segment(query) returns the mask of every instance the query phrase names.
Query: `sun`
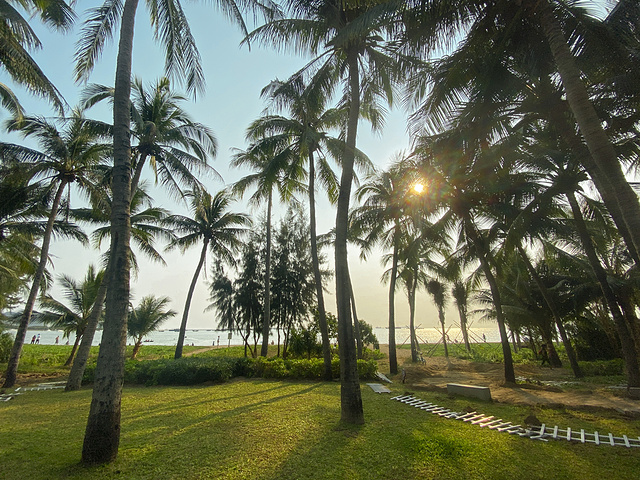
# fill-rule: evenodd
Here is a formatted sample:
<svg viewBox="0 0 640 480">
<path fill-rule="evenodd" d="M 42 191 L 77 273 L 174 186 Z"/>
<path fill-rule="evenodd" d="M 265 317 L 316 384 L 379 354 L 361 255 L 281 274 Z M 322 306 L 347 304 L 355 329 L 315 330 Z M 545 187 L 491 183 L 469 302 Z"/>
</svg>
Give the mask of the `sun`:
<svg viewBox="0 0 640 480">
<path fill-rule="evenodd" d="M 425 186 L 424 185 L 420 183 L 415 183 L 417 184 L 414 184 L 412 188 L 413 188 L 414 192 L 418 194 L 422 194 L 424 192 L 425 188 Z"/>
</svg>

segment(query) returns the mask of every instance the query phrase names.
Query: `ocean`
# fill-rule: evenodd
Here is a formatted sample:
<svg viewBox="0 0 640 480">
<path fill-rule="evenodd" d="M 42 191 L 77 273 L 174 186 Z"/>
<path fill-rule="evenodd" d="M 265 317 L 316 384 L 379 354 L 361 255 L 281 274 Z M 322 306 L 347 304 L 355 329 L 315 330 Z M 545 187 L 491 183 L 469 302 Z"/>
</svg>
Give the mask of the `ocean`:
<svg viewBox="0 0 640 480">
<path fill-rule="evenodd" d="M 219 345 L 243 345 L 241 336 L 235 332 L 229 337 L 229 332 L 212 329 L 186 329 L 185 345 L 206 346 L 215 345 L 219 341 Z M 500 338 L 497 325 L 480 326 L 469 329 L 469 335 L 471 343 L 492 342 L 499 342 Z M 33 336 L 40 335 L 40 344 L 51 345 L 55 344 L 56 336 L 59 340 L 59 344 L 64 344 L 68 341 L 63 336 L 63 332 L 56 330 L 28 330 L 25 343 L 30 343 Z M 177 328 L 169 330 L 161 330 L 154 332 L 145 338 L 145 343 L 160 345 L 176 345 L 178 336 Z M 441 338 L 441 332 L 435 327 L 417 329 L 416 333 L 420 343 L 437 343 Z M 397 346 L 409 343 L 409 327 L 396 327 L 395 332 L 395 338 Z M 389 334 L 388 328 L 375 326 L 373 330 L 380 344 L 388 344 Z M 459 328 L 453 327 L 447 327 L 447 333 L 450 342 L 463 342 L 462 335 Z M 93 345 L 100 345 L 102 331 L 98 331 L 93 341 Z M 277 339 L 277 333 L 273 330 L 270 335 L 270 339 Z M 68 340 L 71 345 L 75 338 L 73 334 Z M 17 330 L 8 330 L 14 337 Z M 128 339 L 128 343 L 133 343 L 132 339 Z"/>
</svg>

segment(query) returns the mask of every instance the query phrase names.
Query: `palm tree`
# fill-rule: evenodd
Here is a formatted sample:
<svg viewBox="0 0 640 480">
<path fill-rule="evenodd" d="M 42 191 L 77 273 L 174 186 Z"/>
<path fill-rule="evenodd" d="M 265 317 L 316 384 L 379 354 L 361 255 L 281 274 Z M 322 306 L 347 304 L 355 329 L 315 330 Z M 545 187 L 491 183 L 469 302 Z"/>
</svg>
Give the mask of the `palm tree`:
<svg viewBox="0 0 640 480">
<path fill-rule="evenodd" d="M 518 46 L 523 54 L 509 56 L 509 63 L 530 64 L 533 57 L 530 52 L 541 52 L 539 45 L 544 44 L 551 52 L 551 57 L 562 83 L 567 102 L 590 154 L 585 159 L 585 164 L 604 198 L 610 198 L 611 212 L 622 216 L 617 220 L 619 227 L 623 223 L 631 243 L 629 248 L 637 253 L 640 242 L 640 203 L 624 175 L 619 161 L 617 153 L 592 103 L 572 50 L 584 50 L 582 45 L 595 39 L 585 34 L 584 25 L 592 24 L 592 19 L 585 16 L 580 2 L 565 2 L 549 0 L 523 0 L 516 2 L 505 0 L 493 0 L 480 6 L 477 2 L 471 0 L 453 3 L 438 0 L 416 2 L 415 15 L 409 25 L 416 25 L 424 31 L 411 33 L 422 37 L 423 42 L 429 44 L 444 37 L 457 38 L 456 33 L 468 31 L 469 37 L 460 45 L 474 49 L 474 56 L 479 51 L 484 53 L 488 62 L 503 57 L 504 45 Z M 594 41 L 616 45 L 613 39 L 599 36 Z M 491 39 L 484 44 L 471 41 L 470 37 Z M 621 10 L 628 11 L 632 2 L 624 2 Z M 501 93 L 493 91 L 493 97 L 498 98 Z M 449 104 L 458 107 L 458 101 Z M 623 60 L 632 63 L 628 56 Z M 572 38 L 570 47 L 567 38 Z M 599 28 L 600 33 L 607 31 Z"/>
<path fill-rule="evenodd" d="M 4 386 L 9 387 L 15 383 L 19 359 L 27 329 L 44 274 L 52 235 L 64 191 L 70 184 L 77 184 L 80 188 L 91 189 L 90 178 L 95 167 L 102 163 L 110 151 L 110 147 L 99 142 L 101 134 L 76 111 L 65 123 L 63 130 L 59 131 L 57 127 L 44 119 L 32 117 L 9 124 L 9 130 L 18 130 L 26 137 L 35 137 L 42 148 L 42 152 L 21 146 L 10 144 L 2 144 L 1 148 L 25 164 L 30 176 L 34 178 L 42 177 L 47 179 L 47 187 L 53 194 L 46 226 L 43 233 L 39 262 L 20 322 L 9 362 L 7 368 Z"/>
<path fill-rule="evenodd" d="M 247 215 L 227 211 L 232 201 L 231 197 L 226 191 L 221 191 L 213 196 L 201 189 L 196 189 L 187 193 L 190 198 L 190 204 L 193 217 L 173 215 L 166 219 L 166 225 L 171 226 L 178 236 L 168 244 L 167 250 L 178 248 L 183 252 L 190 247 L 202 242 L 200 258 L 189 288 L 182 317 L 175 355 L 176 359 L 181 357 L 189 311 L 192 298 L 199 275 L 206 258 L 207 251 L 211 251 L 219 259 L 234 264 L 234 253 L 240 245 L 239 237 L 245 232 L 245 227 L 249 226 L 251 222 Z"/>
<path fill-rule="evenodd" d="M 153 169 L 156 180 L 168 187 L 171 194 L 182 195 L 181 185 L 193 186 L 200 185 L 193 172 L 212 172 L 218 175 L 212 167 L 207 164 L 208 159 L 216 155 L 216 138 L 208 127 L 192 120 L 179 104 L 187 99 L 171 90 L 169 78 L 161 78 L 150 88 L 146 87 L 140 78 L 134 78 L 132 82 L 131 116 L 132 122 L 132 135 L 137 143 L 132 147 L 133 165 L 131 191 L 135 192 L 145 165 L 149 162 Z M 88 108 L 104 100 L 113 102 L 114 88 L 94 84 L 87 87 L 84 92 L 81 101 L 84 108 Z"/>
<path fill-rule="evenodd" d="M 98 291 L 104 275 L 104 270 L 98 271 L 91 264 L 83 281 L 79 283 L 68 275 L 63 275 L 59 277 L 64 297 L 68 300 L 68 305 L 55 299 L 50 295 L 44 295 L 40 300 L 40 304 L 45 310 L 45 322 L 50 323 L 54 328 L 63 330 L 63 334 L 65 338 L 74 333 L 75 339 L 71 353 L 64 365 L 69 367 L 73 360 L 80 341 L 87 326 L 88 320 L 94 305 Z"/>
<path fill-rule="evenodd" d="M 124 370 L 123 352 L 125 347 L 129 292 L 129 270 L 128 255 L 130 234 L 129 209 L 131 190 L 130 98 L 134 26 L 138 0 L 106 0 L 103 5 L 94 9 L 85 24 L 76 57 L 76 79 L 81 80 L 88 77 L 107 40 L 120 21 L 120 32 L 114 89 L 113 154 L 114 158 L 113 189 L 114 200 L 112 208 L 111 268 L 106 305 L 106 326 L 103 332 L 103 346 L 100 350 L 95 377 L 95 385 L 83 447 L 82 462 L 88 464 L 111 462 L 116 458 L 119 444 L 121 387 Z M 200 59 L 186 16 L 178 0 L 172 0 L 161 8 L 155 1 L 148 2 L 152 24 L 167 53 L 165 67 L 169 77 L 178 76 L 187 79 L 187 91 L 194 92 L 203 90 L 204 82 Z M 246 32 L 240 9 L 234 0 L 217 0 L 216 4 Z M 249 0 L 241 6 L 255 6 L 261 3 Z"/>
<path fill-rule="evenodd" d="M 144 190 L 144 184 L 140 184 L 133 196 L 131 203 L 131 232 L 133 243 L 149 258 L 164 265 L 164 260 L 153 244 L 158 237 L 172 239 L 172 233 L 160 225 L 169 214 L 165 209 L 151 206 L 153 201 Z M 105 273 L 97 295 L 93 310 L 88 320 L 87 325 L 65 387 L 66 391 L 79 390 L 82 380 L 99 320 L 102 316 L 102 312 L 107 293 L 108 281 Z M 112 232 L 109 223 L 111 208 L 111 199 L 102 192 L 100 196 L 95 199 L 94 207 L 90 209 L 76 209 L 72 212 L 75 218 L 84 222 L 101 225 L 94 230 L 92 237 L 94 245 L 99 248 L 102 242 L 108 239 Z M 103 255 L 105 267 L 105 272 L 109 272 L 109 251 Z M 131 251 L 130 260 L 134 270 L 137 270 L 136 256 Z"/>
<path fill-rule="evenodd" d="M 426 283 L 427 290 L 431 295 L 438 310 L 438 315 L 442 330 L 442 339 L 446 358 L 448 359 L 447 334 L 445 328 L 445 309 L 447 298 L 445 284 L 436 279 L 432 279 Z"/>
<path fill-rule="evenodd" d="M 413 192 L 412 187 L 413 183 L 413 167 L 410 162 L 403 160 L 397 162 L 386 171 L 374 173 L 368 176 L 365 183 L 358 188 L 355 196 L 363 204 L 352 211 L 351 231 L 359 238 L 362 249 L 361 258 L 365 258 L 375 244 L 381 244 L 385 250 L 391 249 L 391 266 L 388 277 L 389 285 L 388 318 L 389 322 L 389 352 L 390 374 L 398 374 L 395 332 L 395 298 L 396 284 L 398 277 L 398 265 L 402 239 L 409 228 L 410 222 L 409 212 L 413 207 L 411 200 Z"/>
<path fill-rule="evenodd" d="M 271 244 L 272 228 L 271 221 L 273 202 L 273 188 L 277 187 L 282 202 L 286 202 L 291 200 L 294 191 L 300 189 L 295 174 L 291 175 L 291 170 L 288 152 L 276 150 L 271 142 L 264 141 L 252 145 L 245 151 L 238 151 L 234 156 L 231 163 L 233 167 L 248 166 L 257 172 L 244 177 L 233 185 L 233 192 L 242 196 L 249 187 L 255 186 L 256 190 L 250 199 L 250 204 L 259 205 L 263 201 L 267 201 L 266 222 L 266 246 L 264 284 L 264 308 L 261 351 L 260 356 L 267 356 L 271 323 Z"/>
<path fill-rule="evenodd" d="M 266 134 L 264 141 L 272 142 L 282 139 L 286 142 L 285 147 L 292 157 L 291 173 L 303 174 L 305 164 L 308 164 L 308 185 L 310 240 L 318 310 L 318 321 L 322 340 L 325 371 L 325 378 L 331 379 L 331 351 L 326 318 L 322 277 L 319 260 L 316 223 L 316 184 L 317 176 L 328 193 L 331 202 L 335 202 L 337 189 L 337 180 L 326 158 L 327 153 L 335 158 L 339 156 L 344 147 L 343 142 L 328 135 L 325 130 L 340 126 L 344 119 L 344 109 L 325 109 L 328 99 L 319 82 L 306 86 L 300 76 L 294 76 L 286 82 L 274 81 L 262 91 L 262 95 L 267 97 L 271 105 L 280 110 L 288 109 L 289 116 L 270 114 L 259 119 L 249 127 L 249 138 L 257 139 Z"/>
<path fill-rule="evenodd" d="M 354 170 L 358 122 L 361 115 L 361 101 L 364 97 L 370 105 L 376 105 L 383 97 L 391 104 L 393 97 L 393 85 L 400 80 L 399 65 L 408 66 L 409 62 L 401 61 L 398 43 L 386 42 L 382 35 L 392 19 L 388 3 L 345 2 L 338 0 L 326 0 L 314 2 L 291 0 L 287 5 L 295 18 L 272 21 L 252 32 L 248 39 L 257 38 L 284 48 L 290 47 L 296 51 L 310 54 L 315 57 L 304 70 L 308 72 L 313 69 L 317 76 L 329 79 L 325 84 L 331 89 L 337 83 L 330 78 L 339 79 L 343 82 L 345 94 L 341 101 L 349 109 L 345 126 L 345 146 L 342 157 L 342 170 L 337 206 L 335 252 L 336 286 L 341 377 L 341 419 L 348 423 L 364 423 L 362 403 L 357 373 L 356 355 L 351 318 L 347 256 L 347 243 L 349 216 L 349 207 Z M 360 65 L 369 67 L 362 71 Z"/>
<path fill-rule="evenodd" d="M 131 358 L 135 359 L 142 345 L 144 337 L 156 330 L 167 320 L 175 316 L 177 312 L 166 309 L 171 300 L 167 297 L 155 297 L 153 294 L 142 298 L 138 307 L 131 309 L 127 323 L 128 331 L 128 336 L 134 339 L 134 346 Z"/>
<path fill-rule="evenodd" d="M 65 105 L 60 93 L 50 81 L 29 54 L 29 50 L 41 48 L 42 44 L 28 22 L 13 5 L 19 5 L 30 16 L 39 16 L 43 23 L 60 31 L 67 31 L 72 25 L 76 17 L 70 6 L 61 0 L 52 0 L 45 2 L 30 0 L 15 2 L 0 0 L 0 64 L 13 81 L 23 86 L 33 93 L 45 98 L 54 105 L 61 114 Z M 8 110 L 16 119 L 21 120 L 24 112 L 18 100 L 6 84 L 0 83 L 0 104 Z"/>
<path fill-rule="evenodd" d="M 458 310 L 459 314 L 461 331 L 467 352 L 471 352 L 468 331 L 468 305 L 469 289 L 465 283 L 461 279 L 455 280 L 451 288 L 451 296 Z"/>
</svg>

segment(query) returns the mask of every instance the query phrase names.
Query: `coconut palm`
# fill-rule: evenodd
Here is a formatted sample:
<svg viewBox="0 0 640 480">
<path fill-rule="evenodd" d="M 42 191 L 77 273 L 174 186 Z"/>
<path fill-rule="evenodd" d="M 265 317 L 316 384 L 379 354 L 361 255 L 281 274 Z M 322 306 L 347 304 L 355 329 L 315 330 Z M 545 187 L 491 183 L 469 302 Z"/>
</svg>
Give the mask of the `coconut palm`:
<svg viewBox="0 0 640 480">
<path fill-rule="evenodd" d="M 75 73 L 78 80 L 86 80 L 115 28 L 120 24 L 120 31 L 114 89 L 113 154 L 114 158 L 112 219 L 111 260 L 112 268 L 106 302 L 105 330 L 96 368 L 95 385 L 83 447 L 82 461 L 87 464 L 111 462 L 116 458 L 119 444 L 120 422 L 121 388 L 124 371 L 123 351 L 125 347 L 129 292 L 129 269 L 128 256 L 130 233 L 129 210 L 131 191 L 130 97 L 134 27 L 138 0 L 106 0 L 104 4 L 91 10 L 83 29 L 77 52 Z M 187 90 L 194 93 L 203 89 L 204 81 L 200 58 L 184 11 L 178 0 L 172 0 L 161 7 L 155 0 L 151 0 L 147 3 L 154 32 L 166 51 L 165 69 L 168 77 L 186 78 Z M 243 31 L 247 31 L 237 2 L 230 0 L 218 0 L 214 3 L 231 19 L 240 25 Z M 239 6 L 254 7 L 272 3 L 245 0 Z"/>
<path fill-rule="evenodd" d="M 354 170 L 358 121 L 362 114 L 361 107 L 362 99 L 366 99 L 365 104 L 376 105 L 382 99 L 392 102 L 393 98 L 393 85 L 400 80 L 400 66 L 407 67 L 411 64 L 400 56 L 399 44 L 385 41 L 382 35 L 393 19 L 387 3 L 345 2 L 338 0 L 301 1 L 293 0 L 287 3 L 293 18 L 271 21 L 250 33 L 249 40 L 257 39 L 284 48 L 291 48 L 298 53 L 311 54 L 314 58 L 300 74 L 309 73 L 312 78 L 314 73 L 329 80 L 325 83 L 329 88 L 335 87 L 337 78 L 343 83 L 345 94 L 341 102 L 349 108 L 345 127 L 345 146 L 342 157 L 342 170 L 337 206 L 335 242 L 336 295 L 339 326 L 339 339 L 341 375 L 341 418 L 348 423 L 364 423 L 362 404 L 357 374 L 356 355 L 351 318 L 347 256 L 347 238 L 349 207 Z M 374 121 L 381 119 L 373 117 Z"/>
<path fill-rule="evenodd" d="M 288 110 L 288 116 L 269 114 L 259 119 L 249 127 L 249 137 L 256 140 L 265 135 L 264 141 L 269 142 L 284 140 L 284 148 L 291 155 L 292 165 L 290 169 L 292 173 L 304 174 L 305 166 L 308 166 L 308 185 L 310 240 L 318 308 L 318 322 L 322 340 L 325 371 L 325 378 L 331 378 L 331 352 L 327 327 L 322 278 L 318 250 L 316 223 L 316 181 L 319 180 L 328 193 L 330 201 L 334 202 L 337 190 L 337 179 L 327 160 L 327 155 L 339 158 L 345 143 L 328 135 L 326 130 L 340 126 L 344 119 L 344 109 L 326 109 L 328 98 L 318 82 L 312 85 L 305 85 L 300 76 L 294 76 L 286 82 L 274 81 L 263 90 L 262 95 L 268 98 L 270 106 L 278 110 Z"/>
<path fill-rule="evenodd" d="M 235 183 L 232 188 L 235 193 L 242 195 L 249 187 L 255 187 L 257 191 L 250 197 L 250 204 L 258 205 L 265 200 L 267 204 L 266 219 L 266 244 L 264 286 L 264 309 L 262 335 L 261 356 L 266 356 L 268 351 L 269 333 L 271 326 L 271 274 L 272 226 L 271 221 L 273 202 L 273 189 L 277 188 L 281 201 L 286 203 L 291 200 L 295 191 L 299 191 L 301 187 L 297 180 L 297 175 L 291 172 L 290 156 L 287 151 L 278 151 L 271 142 L 263 141 L 252 145 L 245 151 L 237 151 L 232 160 L 231 165 L 235 167 L 248 166 L 255 172 L 244 177 Z"/>
<path fill-rule="evenodd" d="M 22 161 L 30 176 L 35 179 L 40 178 L 46 179 L 46 184 L 53 197 L 51 201 L 47 223 L 43 233 L 38 267 L 34 274 L 33 281 L 16 336 L 5 379 L 5 387 L 11 386 L 15 383 L 18 364 L 27 329 L 44 274 L 49 252 L 49 248 L 56 219 L 65 189 L 73 183 L 82 189 L 92 189 L 91 177 L 97 166 L 102 163 L 111 151 L 110 146 L 100 142 L 102 132 L 96 130 L 92 123 L 86 121 L 79 112 L 75 111 L 73 116 L 63 122 L 63 129 L 59 130 L 57 126 L 42 118 L 30 117 L 18 122 L 9 123 L 9 130 L 19 130 L 23 136 L 35 138 L 42 148 L 40 151 L 13 144 L 2 144 L 1 148 L 17 159 Z"/>
<path fill-rule="evenodd" d="M 47 99 L 61 114 L 64 108 L 64 101 L 60 93 L 50 81 L 29 54 L 29 50 L 38 49 L 43 47 L 35 32 L 16 7 L 19 7 L 31 16 L 38 16 L 42 22 L 48 26 L 64 32 L 71 27 L 75 18 L 75 14 L 69 5 L 61 0 L 52 0 L 45 2 L 30 0 L 17 2 L 2 0 L 0 4 L 0 64 L 13 81 L 23 86 L 33 93 Z M 7 85 L 0 83 L 0 104 L 4 107 L 17 119 L 22 119 L 24 112 L 17 98 Z"/>
<path fill-rule="evenodd" d="M 447 334 L 445 328 L 445 308 L 447 301 L 446 285 L 442 282 L 436 279 L 432 279 L 427 282 L 426 286 L 427 290 L 432 297 L 437 308 L 442 331 L 442 339 L 444 347 L 445 356 L 448 360 Z"/>
<path fill-rule="evenodd" d="M 68 304 L 55 299 L 50 295 L 44 295 L 40 300 L 41 305 L 45 310 L 44 315 L 44 321 L 56 329 L 62 330 L 65 338 L 69 337 L 73 332 L 75 338 L 72 350 L 64 365 L 70 366 L 76 353 L 80 341 L 83 335 L 104 275 L 104 270 L 97 271 L 91 264 L 84 279 L 79 283 L 69 275 L 61 275 L 59 279 L 63 294 Z"/>
<path fill-rule="evenodd" d="M 128 331 L 128 336 L 134 339 L 134 346 L 131 357 L 135 359 L 143 343 L 144 337 L 155 331 L 167 320 L 175 316 L 176 312 L 167 308 L 171 300 L 167 297 L 155 297 L 153 294 L 142 298 L 138 306 L 131 309 L 127 323 Z"/>
<path fill-rule="evenodd" d="M 169 78 L 161 78 L 151 87 L 145 86 L 141 79 L 135 77 L 132 82 L 131 116 L 132 122 L 132 135 L 136 143 L 132 147 L 132 170 L 131 191 L 135 192 L 143 170 L 147 162 L 152 166 L 155 178 L 168 188 L 170 193 L 176 195 L 182 195 L 181 186 L 194 186 L 200 184 L 194 173 L 211 172 L 217 174 L 206 162 L 216 154 L 216 138 L 208 127 L 192 120 L 179 105 L 187 99 L 171 90 Z M 114 88 L 94 84 L 86 87 L 81 100 L 83 107 L 88 108 L 104 100 L 113 102 Z"/>
<path fill-rule="evenodd" d="M 573 52 L 582 50 L 585 43 L 593 42 L 594 38 L 585 27 L 593 22 L 592 18 L 586 15 L 581 2 L 524 0 L 516 2 L 505 0 L 492 0 L 481 5 L 472 0 L 453 3 L 440 0 L 416 1 L 415 16 L 408 26 L 417 25 L 421 32 L 423 42 L 430 45 L 438 41 L 447 44 L 447 39 L 457 38 L 457 33 L 465 32 L 469 35 L 460 47 L 473 49 L 476 58 L 480 52 L 487 63 L 495 63 L 507 58 L 503 55 L 505 46 L 516 46 L 525 54 L 508 56 L 507 65 L 522 65 L 536 61 L 543 45 L 550 51 L 555 70 L 561 80 L 567 102 L 590 154 L 586 158 L 585 165 L 601 191 L 608 191 L 618 205 L 619 209 L 611 202 L 613 213 L 620 213 L 619 223 L 624 223 L 631 244 L 630 248 L 637 252 L 640 241 L 640 204 L 624 175 L 619 161 L 610 162 L 618 156 L 591 101 Z M 501 98 L 501 82 L 485 86 L 492 90 L 493 99 Z M 459 97 L 452 96 L 449 105 L 459 109 Z M 627 53 L 623 60 L 628 62 L 632 54 Z M 595 37 L 595 42 L 602 42 L 603 37 Z M 605 40 L 614 43 L 610 35 Z M 545 51 L 541 57 L 549 57 Z M 599 34 L 606 31 L 599 28 Z"/>
<path fill-rule="evenodd" d="M 413 194 L 412 186 L 415 179 L 413 165 L 405 160 L 400 160 L 386 171 L 378 172 L 370 175 L 356 192 L 356 196 L 362 205 L 354 209 L 352 213 L 351 229 L 354 235 L 359 237 L 362 250 L 361 257 L 365 259 L 375 244 L 379 244 L 386 250 L 391 250 L 391 266 L 388 277 L 389 283 L 389 303 L 388 308 L 389 330 L 389 354 L 390 372 L 394 374 L 398 373 L 395 332 L 395 298 L 396 284 L 398 277 L 398 265 L 402 239 L 410 227 L 410 211 L 413 206 L 410 200 Z"/>
<path fill-rule="evenodd" d="M 229 212 L 228 209 L 232 201 L 230 194 L 224 191 L 220 191 L 213 196 L 204 190 L 196 189 L 188 192 L 193 217 L 173 215 L 166 219 L 166 226 L 171 226 L 178 237 L 171 241 L 167 246 L 167 250 L 178 248 L 183 252 L 189 248 L 202 242 L 202 247 L 200 257 L 188 291 L 183 312 L 175 354 L 176 359 L 181 357 L 189 311 L 194 290 L 208 251 L 215 255 L 217 259 L 224 261 L 230 264 L 234 264 L 234 254 L 240 246 L 240 237 L 251 223 L 249 217 L 245 214 Z"/>
</svg>

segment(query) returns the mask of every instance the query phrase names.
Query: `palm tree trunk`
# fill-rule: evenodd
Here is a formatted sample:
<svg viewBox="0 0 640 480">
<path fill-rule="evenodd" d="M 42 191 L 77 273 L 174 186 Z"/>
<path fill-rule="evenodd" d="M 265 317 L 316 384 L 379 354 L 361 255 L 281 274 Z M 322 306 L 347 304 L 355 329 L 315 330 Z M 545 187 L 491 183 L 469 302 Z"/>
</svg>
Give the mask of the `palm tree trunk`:
<svg viewBox="0 0 640 480">
<path fill-rule="evenodd" d="M 356 308 L 355 297 L 354 293 L 353 286 L 350 274 L 349 275 L 350 301 L 351 305 L 352 314 L 354 325 L 354 330 L 357 348 L 357 357 L 362 360 L 363 357 L 363 343 L 361 331 Z"/>
<path fill-rule="evenodd" d="M 111 462 L 117 457 L 120 435 L 121 404 L 127 332 L 127 318 L 130 296 L 130 197 L 131 187 L 130 108 L 131 68 L 135 18 L 138 0 L 125 0 L 122 18 L 116 72 L 114 99 L 114 146 L 113 151 L 114 163 L 112 184 L 113 198 L 111 219 L 112 229 L 110 250 L 111 254 L 110 262 L 112 271 L 107 291 L 104 328 L 96 369 L 92 400 L 83 444 L 82 459 L 83 464 L 93 464 Z"/>
<path fill-rule="evenodd" d="M 515 245 L 519 253 L 544 299 L 552 314 L 564 345 L 573 373 L 576 378 L 582 378 L 583 375 L 579 366 L 575 352 L 566 332 L 555 302 L 553 300 L 548 290 L 532 264 L 526 252 L 519 242 Z"/>
<path fill-rule="evenodd" d="M 265 278 L 264 307 L 264 314 L 262 334 L 261 356 L 266 358 L 268 351 L 271 313 L 270 288 L 271 264 L 271 225 L 272 203 L 272 188 L 269 192 L 267 207 L 266 232 Z"/>
<path fill-rule="evenodd" d="M 323 285 L 318 252 L 316 218 L 315 191 L 315 162 L 313 152 L 309 152 L 309 206 L 311 251 L 314 277 L 317 301 L 318 315 L 318 321 L 321 335 L 324 365 L 324 377 L 327 381 L 332 379 L 331 357 L 331 348 L 326 317 L 326 312 L 323 291 Z"/>
<path fill-rule="evenodd" d="M 465 346 L 467 352 L 471 352 L 471 350 L 468 332 L 468 322 L 467 315 L 465 311 L 463 306 L 458 305 L 458 309 L 460 320 L 461 329 Z"/>
<path fill-rule="evenodd" d="M 342 165 L 342 172 L 337 206 L 335 249 L 336 292 L 341 382 L 341 421 L 352 424 L 364 424 L 364 415 L 357 366 L 356 350 L 353 337 L 353 329 L 351 319 L 349 295 L 348 258 L 347 246 L 349 205 L 352 185 L 360 101 L 359 94 L 359 87 L 358 54 L 356 49 L 352 48 L 347 55 L 349 83 L 349 109 L 345 150 Z"/>
<path fill-rule="evenodd" d="M 76 336 L 72 350 L 69 356 L 64 364 L 65 368 L 71 365 L 75 355 L 78 348 L 78 346 L 82 337 L 82 334 L 78 335 L 77 333 Z"/>
<path fill-rule="evenodd" d="M 398 267 L 399 243 L 399 227 L 396 219 L 394 234 L 394 246 L 392 256 L 392 265 L 389 286 L 389 298 L 388 302 L 389 316 L 389 354 L 390 374 L 397 374 L 398 370 L 395 332 L 395 295 Z"/>
<path fill-rule="evenodd" d="M 34 275 L 32 284 L 18 328 L 8 362 L 3 388 L 9 388 L 15 385 L 20 357 L 26 336 L 27 329 L 30 321 L 46 267 L 51 240 L 53 228 L 63 193 L 68 181 L 64 177 L 58 186 L 51 208 L 43 236 L 43 238 L 38 266 Z"/>
<path fill-rule="evenodd" d="M 416 363 L 418 360 L 418 352 L 416 335 L 415 330 L 415 301 L 417 286 L 417 275 L 414 275 L 408 287 L 408 295 L 410 315 L 409 320 L 410 345 L 412 362 Z"/>
<path fill-rule="evenodd" d="M 580 78 L 580 74 L 559 23 L 548 0 L 539 3 L 541 11 L 540 23 L 546 36 L 566 93 L 567 100 L 593 159 L 599 169 L 600 173 L 607 177 L 609 182 L 616 193 L 616 198 L 636 251 L 640 253 L 640 205 L 637 195 L 632 189 L 625 177 L 617 157 L 615 149 L 606 134 L 591 102 L 584 84 Z"/>
<path fill-rule="evenodd" d="M 439 319 L 441 324 L 442 332 L 442 336 L 444 348 L 445 356 L 448 360 L 449 357 L 447 339 L 447 334 L 445 328 L 445 316 L 444 309 L 440 306 L 438 306 Z"/>
<path fill-rule="evenodd" d="M 505 375 L 505 381 L 509 383 L 516 383 L 513 359 L 509 342 L 502 306 L 501 297 L 498 284 L 492 272 L 488 258 L 489 253 L 486 250 L 474 226 L 469 218 L 465 219 L 467 232 L 479 253 L 479 257 L 484 274 L 491 291 L 494 305 L 496 310 L 496 320 L 498 324 L 504 361 Z"/>
<path fill-rule="evenodd" d="M 141 348 L 142 342 L 143 341 L 142 337 L 141 337 L 137 339 L 134 345 L 131 358 L 134 359 L 135 359 Z"/>
<path fill-rule="evenodd" d="M 136 165 L 135 170 L 132 177 L 131 186 L 131 198 L 135 193 L 135 192 L 138 187 L 141 175 L 147 157 L 147 153 L 140 156 L 140 157 Z"/>
<path fill-rule="evenodd" d="M 186 333 L 186 327 L 191 303 L 196 284 L 202 267 L 205 261 L 209 241 L 207 238 L 204 242 L 199 261 L 188 291 L 180 327 L 178 339 L 174 356 L 174 359 L 178 359 L 182 357 L 182 353 L 185 335 Z"/>
<path fill-rule="evenodd" d="M 626 366 L 628 387 L 640 387 L 640 372 L 636 348 L 632 337 L 627 326 L 627 323 L 621 311 L 615 295 L 608 283 L 606 271 L 603 268 L 598 257 L 590 237 L 579 206 L 574 193 L 570 192 L 565 194 L 571 207 L 574 218 L 575 225 L 582 242 L 585 253 L 601 288 L 611 314 L 613 316 L 621 347 Z"/>
<path fill-rule="evenodd" d="M 74 361 L 65 387 L 65 391 L 74 391 L 80 389 L 83 377 L 93 341 L 102 312 L 106 297 L 107 288 L 110 281 L 109 277 L 110 265 L 110 261 L 105 270 L 102 281 L 97 292 L 93 307 L 90 315 L 77 353 Z"/>
</svg>

